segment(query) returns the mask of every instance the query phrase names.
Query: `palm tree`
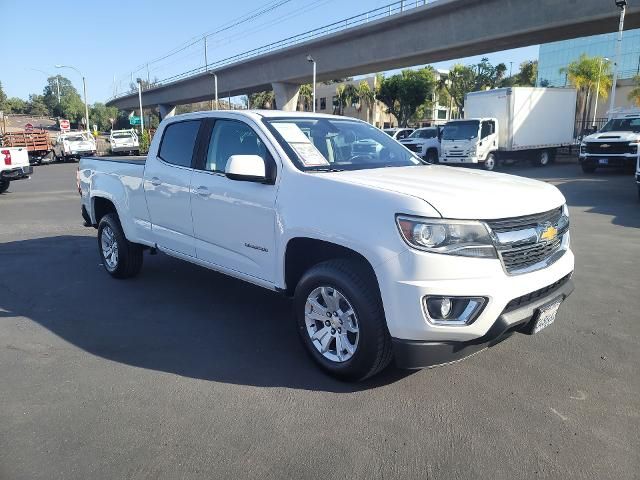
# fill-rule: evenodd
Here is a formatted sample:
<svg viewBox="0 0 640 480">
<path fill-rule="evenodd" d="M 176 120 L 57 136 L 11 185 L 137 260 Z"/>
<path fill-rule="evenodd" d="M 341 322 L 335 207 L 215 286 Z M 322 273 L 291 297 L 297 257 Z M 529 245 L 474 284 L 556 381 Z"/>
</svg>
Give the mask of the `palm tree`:
<svg viewBox="0 0 640 480">
<path fill-rule="evenodd" d="M 370 113 L 372 108 L 375 103 L 375 93 L 367 81 L 363 80 L 359 84 L 357 88 L 357 95 L 359 100 L 358 111 L 360 111 L 364 106 L 366 109 L 366 121 L 370 124 Z"/>
<path fill-rule="evenodd" d="M 612 79 L 610 63 L 605 61 L 603 57 L 590 57 L 583 53 L 578 59 L 570 63 L 567 67 L 560 69 L 560 73 L 565 73 L 569 82 L 579 91 L 579 116 L 581 113 L 583 129 L 585 127 L 588 119 L 591 115 L 591 95 L 595 93 L 595 89 L 599 87 L 599 96 L 606 100 L 612 84 Z"/>
<path fill-rule="evenodd" d="M 634 78 L 635 85 L 633 89 L 629 92 L 628 97 L 628 99 L 634 103 L 635 105 L 640 107 L 640 75 L 636 75 Z"/>
<path fill-rule="evenodd" d="M 255 109 L 272 109 L 274 105 L 275 95 L 273 91 L 261 91 L 251 95 L 250 100 L 251 107 Z"/>
<path fill-rule="evenodd" d="M 311 84 L 304 84 L 299 87 L 298 106 L 297 110 L 302 111 L 307 111 L 312 110 L 311 106 L 313 101 L 313 89 Z"/>
<path fill-rule="evenodd" d="M 350 83 L 341 84 L 336 87 L 336 101 L 334 107 L 334 114 L 340 115 L 344 115 L 344 110 L 347 105 L 357 103 L 358 99 L 358 89 L 354 85 Z"/>
</svg>

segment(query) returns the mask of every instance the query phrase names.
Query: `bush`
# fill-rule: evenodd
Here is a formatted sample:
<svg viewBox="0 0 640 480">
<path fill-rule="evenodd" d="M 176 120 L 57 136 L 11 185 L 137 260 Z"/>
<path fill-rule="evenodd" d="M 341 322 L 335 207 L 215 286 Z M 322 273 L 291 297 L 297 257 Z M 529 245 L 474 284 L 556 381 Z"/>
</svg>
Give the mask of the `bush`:
<svg viewBox="0 0 640 480">
<path fill-rule="evenodd" d="M 147 154 L 149 149 L 150 143 L 150 134 L 148 130 L 144 130 L 141 135 L 139 139 L 140 153 L 143 154 Z"/>
</svg>

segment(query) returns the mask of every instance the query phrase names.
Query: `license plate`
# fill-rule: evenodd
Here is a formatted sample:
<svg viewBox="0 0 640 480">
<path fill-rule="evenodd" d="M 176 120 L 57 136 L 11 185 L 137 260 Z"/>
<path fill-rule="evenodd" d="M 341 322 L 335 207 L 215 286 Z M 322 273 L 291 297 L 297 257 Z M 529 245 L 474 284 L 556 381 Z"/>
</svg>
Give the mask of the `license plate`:
<svg viewBox="0 0 640 480">
<path fill-rule="evenodd" d="M 606 158 L 600 158 L 599 160 L 599 164 L 602 165 L 607 165 L 608 163 L 608 159 Z"/>
<path fill-rule="evenodd" d="M 563 300 L 559 300 L 554 303 L 543 308 L 539 309 L 539 313 L 534 325 L 532 333 L 537 333 L 554 322 L 559 308 Z"/>
</svg>

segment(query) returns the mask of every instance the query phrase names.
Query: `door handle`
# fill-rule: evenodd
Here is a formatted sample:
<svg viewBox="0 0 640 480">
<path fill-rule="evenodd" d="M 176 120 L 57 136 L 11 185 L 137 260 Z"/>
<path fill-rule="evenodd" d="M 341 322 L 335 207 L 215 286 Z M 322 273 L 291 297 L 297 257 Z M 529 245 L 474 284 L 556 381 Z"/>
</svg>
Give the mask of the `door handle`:
<svg viewBox="0 0 640 480">
<path fill-rule="evenodd" d="M 209 196 L 209 190 L 204 186 L 200 186 L 196 188 L 196 193 L 201 196 L 205 197 Z"/>
<path fill-rule="evenodd" d="M 161 180 L 157 177 L 152 177 L 150 181 L 150 183 L 154 186 L 160 186 L 161 184 Z"/>
</svg>

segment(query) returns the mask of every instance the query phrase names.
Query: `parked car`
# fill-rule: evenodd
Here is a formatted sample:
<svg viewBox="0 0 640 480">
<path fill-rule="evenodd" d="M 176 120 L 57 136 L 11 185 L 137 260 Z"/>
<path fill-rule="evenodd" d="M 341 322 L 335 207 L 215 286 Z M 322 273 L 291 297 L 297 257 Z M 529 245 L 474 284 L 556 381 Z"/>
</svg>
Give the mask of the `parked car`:
<svg viewBox="0 0 640 480">
<path fill-rule="evenodd" d="M 384 132 L 393 138 L 397 140 L 401 140 L 408 137 L 414 130 L 410 128 L 388 128 L 383 130 Z"/>
<path fill-rule="evenodd" d="M 630 112 L 626 111 L 617 113 L 597 132 L 583 138 L 580 147 L 579 161 L 583 171 L 587 173 L 593 173 L 599 168 L 621 168 L 631 171 L 636 170 L 639 154 L 638 145 L 640 141 L 640 110 L 636 109 Z"/>
<path fill-rule="evenodd" d="M 468 93 L 465 97 L 465 119 L 449 121 L 445 126 L 442 135 L 442 145 L 440 162 L 444 164 L 472 164 L 481 165 L 487 170 L 493 170 L 501 159 L 512 160 L 526 159 L 538 166 L 545 166 L 554 160 L 557 148 L 572 146 L 574 137 L 576 90 L 567 88 L 549 88 L 511 87 Z"/>
<path fill-rule="evenodd" d="M 440 152 L 440 129 L 437 127 L 427 127 L 417 129 L 408 137 L 401 141 L 402 144 L 417 154 L 431 163 L 437 163 Z"/>
<path fill-rule="evenodd" d="M 417 368 L 454 362 L 499 342 L 514 332 L 534 334 L 553 323 L 562 301 L 571 293 L 574 258 L 569 245 L 569 213 L 563 196 L 555 186 L 526 178 L 428 164 L 375 127 L 359 120 L 329 115 L 275 111 L 205 111 L 163 119 L 146 158 L 103 157 L 81 159 L 77 173 L 83 219 L 97 229 L 99 255 L 107 272 L 115 278 L 133 277 L 141 270 L 144 250 L 158 251 L 293 297 L 294 316 L 304 346 L 318 366 L 343 379 L 360 380 L 379 373 L 394 358 L 399 367 Z M 369 153 L 354 153 L 351 143 L 367 141 L 382 147 Z"/>
<path fill-rule="evenodd" d="M 109 142 L 111 153 L 126 153 L 130 155 L 139 155 L 140 151 L 138 135 L 134 129 L 127 129 L 125 130 L 112 130 L 109 137 Z"/>
<path fill-rule="evenodd" d="M 0 147 L 0 194 L 6 192 L 10 185 L 11 181 L 26 179 L 33 173 L 33 167 L 30 165 L 28 151 L 26 147 Z"/>
<path fill-rule="evenodd" d="M 95 155 L 97 148 L 95 139 L 88 132 L 69 132 L 60 134 L 57 138 L 54 145 L 53 150 L 56 161 L 79 160 L 82 156 Z"/>
</svg>

